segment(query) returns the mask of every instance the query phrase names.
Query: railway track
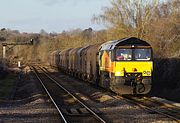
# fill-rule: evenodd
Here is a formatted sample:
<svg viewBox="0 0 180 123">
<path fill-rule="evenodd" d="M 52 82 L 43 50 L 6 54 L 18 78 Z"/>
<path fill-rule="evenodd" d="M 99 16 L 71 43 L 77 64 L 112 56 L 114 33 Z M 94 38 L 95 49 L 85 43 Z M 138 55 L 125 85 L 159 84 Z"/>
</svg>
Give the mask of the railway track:
<svg viewBox="0 0 180 123">
<path fill-rule="evenodd" d="M 106 123 L 106 121 L 97 114 L 94 110 L 89 107 L 74 95 L 60 84 L 54 79 L 50 76 L 49 76 L 47 71 L 44 69 L 40 67 L 31 67 L 35 74 L 38 79 L 46 92 L 50 99 L 53 103 L 59 113 L 60 116 L 62 120 L 62 122 L 66 123 L 75 122 L 79 123 L 84 122 L 99 122 Z"/>
<path fill-rule="evenodd" d="M 123 98 L 128 101 L 128 102 L 133 103 L 149 111 L 151 112 L 149 113 L 157 113 L 162 115 L 173 120 L 174 121 L 178 122 L 179 123 L 180 121 L 180 108 L 176 106 L 166 103 L 161 102 L 156 100 L 149 97 L 145 97 L 141 98 L 130 96 L 125 96 L 119 97 L 118 95 L 118 98 Z"/>
<path fill-rule="evenodd" d="M 180 122 L 179 117 L 179 111 L 180 111 L 178 106 L 176 106 L 158 101 L 152 98 L 147 97 L 139 98 L 135 97 L 131 97 L 123 96 L 124 97 L 117 95 L 119 96 L 111 96 L 117 99 L 123 99 L 127 101 L 136 105 L 137 105 L 143 109 L 148 110 L 146 111 L 150 113 L 151 114 L 157 114 L 161 117 L 162 115 L 162 119 L 165 118 L 170 119 L 170 121 L 173 121 Z M 49 74 L 49 70 L 46 68 L 44 68 L 44 72 L 45 70 L 47 74 L 48 72 Z"/>
</svg>

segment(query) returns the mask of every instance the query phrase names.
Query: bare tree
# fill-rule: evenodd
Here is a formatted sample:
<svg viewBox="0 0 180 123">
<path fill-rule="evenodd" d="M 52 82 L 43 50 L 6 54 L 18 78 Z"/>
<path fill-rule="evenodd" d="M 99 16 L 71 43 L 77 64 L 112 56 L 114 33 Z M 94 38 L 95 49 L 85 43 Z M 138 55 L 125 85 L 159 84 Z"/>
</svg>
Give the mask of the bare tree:
<svg viewBox="0 0 180 123">
<path fill-rule="evenodd" d="M 105 7 L 103 10 L 103 14 L 99 15 L 93 17 L 93 20 L 99 23 L 102 22 L 106 24 L 107 26 L 115 28 L 115 30 L 119 31 L 119 29 L 121 33 L 126 33 L 127 35 L 127 32 L 132 34 L 136 33 L 136 36 L 140 38 L 141 38 L 145 35 L 146 31 L 146 26 L 152 18 L 152 11 L 154 11 L 156 4 L 157 6 L 158 0 L 111 0 L 111 7 Z"/>
</svg>

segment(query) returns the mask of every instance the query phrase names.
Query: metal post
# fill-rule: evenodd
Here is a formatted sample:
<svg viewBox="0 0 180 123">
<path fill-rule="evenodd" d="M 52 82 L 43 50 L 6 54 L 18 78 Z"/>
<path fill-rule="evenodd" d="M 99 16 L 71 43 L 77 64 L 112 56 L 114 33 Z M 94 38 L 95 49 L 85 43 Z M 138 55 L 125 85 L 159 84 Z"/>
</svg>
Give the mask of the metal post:
<svg viewBox="0 0 180 123">
<path fill-rule="evenodd" d="M 5 61 L 6 57 L 6 47 L 7 46 L 3 45 L 3 57 L 2 62 L 3 66 L 3 70 L 6 70 L 6 59 Z"/>
<path fill-rule="evenodd" d="M 7 58 L 6 57 L 6 46 L 3 46 L 3 59 Z"/>
<path fill-rule="evenodd" d="M 18 62 L 18 68 L 22 67 L 21 66 L 21 62 L 19 60 Z"/>
</svg>

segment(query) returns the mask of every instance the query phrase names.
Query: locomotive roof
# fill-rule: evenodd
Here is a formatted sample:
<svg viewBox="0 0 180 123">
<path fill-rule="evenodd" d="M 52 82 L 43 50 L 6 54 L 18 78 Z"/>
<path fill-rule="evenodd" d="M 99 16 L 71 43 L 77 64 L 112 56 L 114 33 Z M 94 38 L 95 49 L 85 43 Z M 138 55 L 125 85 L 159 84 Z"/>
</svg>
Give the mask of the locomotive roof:
<svg viewBox="0 0 180 123">
<path fill-rule="evenodd" d="M 114 47 L 121 46 L 150 46 L 150 44 L 145 41 L 142 40 L 138 38 L 132 37 L 128 38 L 125 38 L 118 40 L 109 41 L 101 45 L 101 50 L 111 50 L 116 48 Z"/>
</svg>

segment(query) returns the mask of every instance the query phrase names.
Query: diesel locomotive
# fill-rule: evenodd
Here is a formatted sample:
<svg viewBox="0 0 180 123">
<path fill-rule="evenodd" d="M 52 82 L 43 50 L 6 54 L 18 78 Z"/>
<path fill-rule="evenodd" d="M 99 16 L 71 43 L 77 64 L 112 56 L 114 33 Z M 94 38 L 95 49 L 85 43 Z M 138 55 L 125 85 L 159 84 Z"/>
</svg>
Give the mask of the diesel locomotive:
<svg viewBox="0 0 180 123">
<path fill-rule="evenodd" d="M 152 78 L 153 66 L 153 53 L 151 45 L 145 41 L 134 37 L 131 37 L 118 40 L 110 41 L 93 45 L 65 50 L 60 52 L 55 52 L 51 53 L 50 58 L 50 62 L 51 66 L 55 66 L 62 70 L 71 75 L 79 78 L 85 81 L 90 82 L 94 84 L 113 91 L 113 92 L 124 95 L 125 94 L 147 94 L 151 89 Z"/>
</svg>

